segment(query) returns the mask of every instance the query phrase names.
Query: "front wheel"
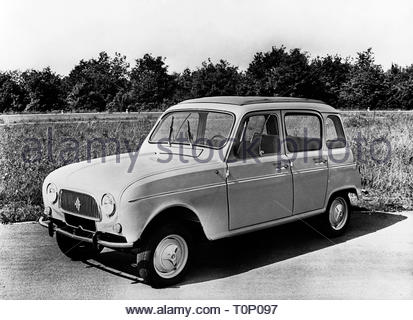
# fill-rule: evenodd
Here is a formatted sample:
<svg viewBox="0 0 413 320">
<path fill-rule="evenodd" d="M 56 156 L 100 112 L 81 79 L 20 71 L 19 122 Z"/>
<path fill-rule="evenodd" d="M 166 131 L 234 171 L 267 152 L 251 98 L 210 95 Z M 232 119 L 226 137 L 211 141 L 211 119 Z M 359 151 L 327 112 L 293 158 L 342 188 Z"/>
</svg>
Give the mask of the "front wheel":
<svg viewBox="0 0 413 320">
<path fill-rule="evenodd" d="M 187 271 L 190 259 L 191 241 L 191 236 L 187 230 L 181 226 L 177 225 L 166 225 L 161 227 L 152 234 L 147 236 L 139 249 L 137 256 L 137 262 L 138 274 L 145 282 L 150 284 L 154 287 L 166 287 L 177 283 L 181 281 Z"/>
<path fill-rule="evenodd" d="M 325 232 L 330 236 L 337 236 L 342 235 L 345 231 L 349 223 L 351 213 L 349 200 L 347 195 L 343 194 L 338 195 L 334 196 L 330 199 L 328 207 L 326 213 L 322 217 L 323 227 Z"/>
</svg>

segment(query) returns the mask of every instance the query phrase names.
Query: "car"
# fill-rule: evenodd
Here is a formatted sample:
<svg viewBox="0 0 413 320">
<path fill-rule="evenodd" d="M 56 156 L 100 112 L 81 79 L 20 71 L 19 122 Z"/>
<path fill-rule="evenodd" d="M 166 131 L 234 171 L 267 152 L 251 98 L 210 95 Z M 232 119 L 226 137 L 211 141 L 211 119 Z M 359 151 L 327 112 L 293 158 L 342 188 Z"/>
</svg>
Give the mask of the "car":
<svg viewBox="0 0 413 320">
<path fill-rule="evenodd" d="M 198 239 L 217 240 L 316 216 L 320 223 L 319 232 L 328 237 L 339 236 L 345 231 L 350 221 L 352 196 L 361 197 L 361 181 L 358 167 L 345 135 L 339 111 L 321 101 L 298 98 L 270 97 L 209 97 L 187 100 L 167 109 L 158 120 L 144 141 L 134 162 L 129 153 L 67 165 L 52 172 L 45 178 L 42 189 L 45 209 L 39 224 L 47 227 L 51 236 L 56 235 L 57 244 L 62 252 L 73 259 L 89 258 L 99 253 L 104 247 L 126 251 L 136 255 L 137 275 L 154 287 L 164 287 L 182 281 L 196 249 L 194 245 Z"/>
</svg>

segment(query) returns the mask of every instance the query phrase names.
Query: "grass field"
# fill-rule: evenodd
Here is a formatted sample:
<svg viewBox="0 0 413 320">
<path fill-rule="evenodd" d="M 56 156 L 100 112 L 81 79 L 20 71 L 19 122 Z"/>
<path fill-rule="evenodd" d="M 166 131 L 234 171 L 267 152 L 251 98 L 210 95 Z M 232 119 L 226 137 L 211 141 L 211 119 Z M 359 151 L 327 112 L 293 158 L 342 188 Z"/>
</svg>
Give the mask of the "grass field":
<svg viewBox="0 0 413 320">
<path fill-rule="evenodd" d="M 49 115 L 40 115 L 9 118 L 0 117 L 0 209 L 0 221 L 7 222 L 35 220 L 41 212 L 41 183 L 49 172 L 65 164 L 86 159 L 87 155 L 87 142 L 96 139 L 116 139 L 121 142 L 119 146 L 121 152 L 136 150 L 160 114 L 143 113 L 145 114 L 123 114 Z M 366 198 L 361 204 L 371 209 L 380 210 L 390 210 L 413 209 L 412 193 L 413 189 L 412 175 L 413 171 L 413 113 L 385 112 L 345 112 L 342 116 L 351 145 L 361 169 L 363 187 L 369 192 Z M 115 153 L 118 146 L 112 143 L 108 145 L 107 155 Z M 92 148 L 92 157 L 102 156 L 101 148 Z M 80 144 L 75 149 L 73 139 Z"/>
<path fill-rule="evenodd" d="M 363 186 L 368 192 L 363 204 L 369 208 L 379 210 L 411 210 L 413 206 L 413 200 L 412 196 L 413 188 L 413 113 L 387 112 L 365 112 L 353 113 L 349 112 L 342 115 L 348 138 L 351 142 L 352 148 L 356 156 L 361 169 L 362 182 Z"/>
<path fill-rule="evenodd" d="M 151 114 L 135 115 L 134 119 L 126 119 L 122 117 L 116 121 L 113 114 L 107 119 L 97 119 L 93 116 L 87 115 L 77 115 L 74 121 L 63 120 L 53 121 L 49 118 L 40 120 L 37 114 L 31 119 L 0 125 L 0 220 L 5 223 L 10 222 L 32 220 L 36 219 L 41 212 L 41 186 L 44 179 L 51 171 L 66 164 L 87 159 L 87 141 L 93 141 L 93 139 L 115 139 L 119 140 L 119 152 L 135 151 L 157 119 L 159 114 Z M 102 147 L 97 143 L 91 145 L 91 158 L 102 156 Z M 113 143 L 107 143 L 106 155 L 117 153 L 117 145 Z"/>
</svg>

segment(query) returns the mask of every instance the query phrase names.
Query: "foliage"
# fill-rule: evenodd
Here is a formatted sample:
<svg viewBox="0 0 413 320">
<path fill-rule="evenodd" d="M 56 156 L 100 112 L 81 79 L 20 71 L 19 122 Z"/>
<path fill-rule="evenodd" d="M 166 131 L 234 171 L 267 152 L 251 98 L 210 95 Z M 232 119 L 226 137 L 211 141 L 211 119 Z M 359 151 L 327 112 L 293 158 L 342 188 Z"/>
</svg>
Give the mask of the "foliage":
<svg viewBox="0 0 413 320">
<path fill-rule="evenodd" d="M 131 69 L 124 55 L 117 53 L 111 58 L 106 52 L 102 52 L 95 58 L 80 61 L 66 77 L 57 76 L 49 67 L 41 71 L 31 70 L 23 72 L 0 72 L 0 112 L 41 112 L 67 109 L 74 112 L 93 111 L 125 111 L 162 110 L 171 105 L 184 100 L 203 96 L 234 95 L 292 96 L 319 99 L 339 108 L 348 109 L 399 109 L 408 110 L 413 109 L 413 65 L 406 67 L 394 65 L 386 71 L 376 63 L 372 49 L 357 53 L 356 59 L 343 58 L 338 55 L 329 55 L 313 58 L 308 53 L 297 48 L 287 50 L 285 46 L 273 47 L 267 52 L 256 52 L 246 71 L 241 71 L 225 59 L 214 62 L 209 59 L 193 70 L 186 68 L 182 72 L 170 74 L 164 57 L 147 54 L 135 60 L 135 64 Z"/>
<path fill-rule="evenodd" d="M 75 111 L 83 111 L 87 110 L 98 111 L 104 111 L 110 108 L 122 109 L 122 101 L 117 95 L 127 89 L 128 83 L 128 69 L 129 65 L 126 61 L 126 57 L 116 53 L 113 59 L 106 53 L 102 51 L 97 59 L 93 58 L 87 61 L 81 60 L 64 80 L 64 84 L 67 94 L 67 102 L 70 110 Z"/>
<path fill-rule="evenodd" d="M 168 74 L 167 69 L 168 68 L 161 56 L 155 57 L 149 54 L 145 54 L 142 59 L 136 59 L 136 64 L 132 69 L 130 75 L 130 90 L 128 93 L 128 97 L 130 104 L 132 110 L 139 110 L 144 109 L 151 110 L 162 104 L 166 100 L 171 99 L 174 89 L 174 77 Z"/>
<path fill-rule="evenodd" d="M 311 84 L 312 91 L 308 97 L 319 99 L 329 104 L 338 108 L 346 108 L 347 106 L 340 101 L 339 96 L 344 83 L 348 81 L 350 76 L 351 64 L 348 58 L 344 59 L 337 55 L 334 56 L 328 55 L 325 57 L 317 57 L 311 62 L 310 69 L 312 83 Z"/>
<path fill-rule="evenodd" d="M 4 73 L 0 72 L 0 112 L 4 112 L 15 111 L 19 112 L 24 110 L 27 103 L 26 100 L 26 94 L 23 87 L 20 82 L 21 82 L 21 77 L 18 72 L 14 71 L 15 72 L 8 72 Z"/>
<path fill-rule="evenodd" d="M 382 109 L 386 108 L 386 96 L 388 89 L 385 80 L 385 74 L 381 66 L 374 63 L 374 56 L 370 47 L 367 51 L 359 53 L 355 64 L 351 67 L 348 80 L 344 83 L 339 95 L 342 104 L 352 109 L 359 109 L 363 110 L 370 109 Z"/>
<path fill-rule="evenodd" d="M 387 71 L 386 78 L 388 89 L 388 107 L 392 109 L 398 109 L 407 110 L 413 108 L 413 65 L 409 67 L 405 68 L 400 67 L 396 65 L 392 65 L 392 67 Z"/>
<path fill-rule="evenodd" d="M 192 74 L 191 69 L 187 68 L 181 73 L 175 73 L 174 76 L 176 85 L 175 90 L 176 88 L 173 98 L 173 102 L 177 103 L 177 102 L 192 98 L 193 98 L 192 91 Z"/>
<path fill-rule="evenodd" d="M 237 92 L 240 81 L 240 75 L 237 67 L 231 65 L 228 61 L 222 60 L 215 64 L 208 58 L 208 61 L 204 61 L 201 67 L 191 73 L 191 87 L 190 91 L 191 97 L 218 96 L 237 95 Z"/>
<path fill-rule="evenodd" d="M 285 46 L 278 48 L 273 46 L 270 52 L 262 52 L 256 53 L 246 72 L 247 83 L 246 94 L 251 95 L 273 96 L 277 95 L 282 96 L 286 96 L 309 97 L 311 93 L 311 83 L 313 76 L 310 69 L 309 62 L 309 55 L 299 49 L 293 49 L 287 52 Z"/>
<path fill-rule="evenodd" d="M 37 111 L 44 112 L 61 108 L 64 104 L 64 101 L 60 76 L 57 75 L 48 67 L 41 71 L 31 70 L 23 72 L 21 76 L 23 87 L 28 96 L 28 103 L 25 108 L 25 111 Z"/>
<path fill-rule="evenodd" d="M 29 221 L 33 221 L 37 220 L 40 216 L 42 212 L 42 207 L 39 205 L 34 205 L 28 204 L 24 202 L 12 202 L 0 208 L 0 223 L 4 224 L 18 222 Z"/>
</svg>

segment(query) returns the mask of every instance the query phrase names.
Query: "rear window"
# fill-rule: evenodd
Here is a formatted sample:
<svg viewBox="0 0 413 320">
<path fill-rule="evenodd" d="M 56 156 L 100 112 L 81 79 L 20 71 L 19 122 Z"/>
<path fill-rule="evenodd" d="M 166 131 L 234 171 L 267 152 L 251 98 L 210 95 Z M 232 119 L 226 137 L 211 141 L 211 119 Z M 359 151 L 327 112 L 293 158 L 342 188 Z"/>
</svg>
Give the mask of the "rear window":
<svg viewBox="0 0 413 320">
<path fill-rule="evenodd" d="M 326 127 L 326 143 L 328 148 L 331 149 L 342 148 L 346 147 L 346 140 L 342 124 L 339 117 L 334 115 L 329 115 L 327 118 L 325 123 Z"/>
</svg>

